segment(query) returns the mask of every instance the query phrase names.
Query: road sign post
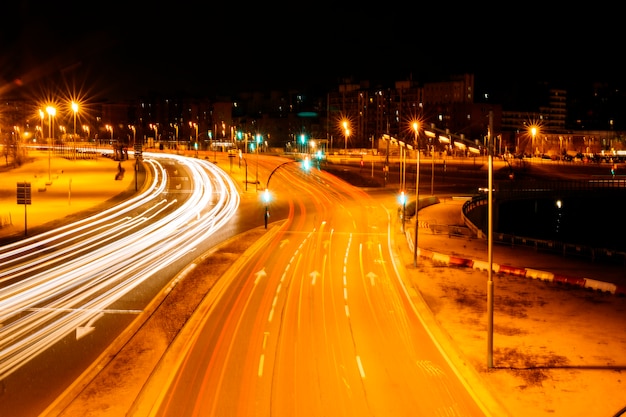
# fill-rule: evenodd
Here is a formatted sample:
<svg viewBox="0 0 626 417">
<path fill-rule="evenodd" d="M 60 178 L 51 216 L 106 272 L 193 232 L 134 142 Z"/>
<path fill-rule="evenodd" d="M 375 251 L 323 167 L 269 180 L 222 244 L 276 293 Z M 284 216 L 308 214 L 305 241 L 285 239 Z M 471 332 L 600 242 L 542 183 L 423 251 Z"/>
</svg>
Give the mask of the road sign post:
<svg viewBox="0 0 626 417">
<path fill-rule="evenodd" d="M 17 204 L 24 204 L 24 235 L 27 236 L 27 205 L 31 205 L 31 186 L 30 182 L 17 182 Z"/>
</svg>

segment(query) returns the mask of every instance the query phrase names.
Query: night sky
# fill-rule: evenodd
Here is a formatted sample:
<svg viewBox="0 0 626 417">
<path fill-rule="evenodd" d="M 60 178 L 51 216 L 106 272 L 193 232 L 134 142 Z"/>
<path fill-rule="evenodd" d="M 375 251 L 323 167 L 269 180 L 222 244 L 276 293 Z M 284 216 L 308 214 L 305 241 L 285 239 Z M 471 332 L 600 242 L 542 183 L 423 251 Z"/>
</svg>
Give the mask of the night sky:
<svg viewBox="0 0 626 417">
<path fill-rule="evenodd" d="M 224 4 L 173 2 L 164 7 L 144 2 L 130 2 L 124 7 L 100 3 L 69 2 L 36 4 L 31 0 L 2 5 L 4 17 L 0 29 L 0 94 L 55 83 L 88 95 L 112 98 L 133 98 L 151 92 L 205 95 L 224 94 L 245 90 L 267 90 L 275 88 L 316 88 L 328 90 L 345 78 L 366 79 L 375 85 L 411 78 L 418 81 L 440 80 L 448 74 L 475 73 L 478 82 L 500 90 L 539 79 L 574 82 L 584 79 L 612 80 L 621 78 L 624 50 L 617 12 L 569 11 L 543 15 L 540 9 L 515 10 L 515 14 L 448 5 L 439 10 L 434 6 L 411 6 L 406 9 L 383 10 L 385 3 L 364 7 L 364 3 L 321 5 L 312 2 L 268 7 L 267 2 L 253 6 L 240 2 Z"/>
</svg>

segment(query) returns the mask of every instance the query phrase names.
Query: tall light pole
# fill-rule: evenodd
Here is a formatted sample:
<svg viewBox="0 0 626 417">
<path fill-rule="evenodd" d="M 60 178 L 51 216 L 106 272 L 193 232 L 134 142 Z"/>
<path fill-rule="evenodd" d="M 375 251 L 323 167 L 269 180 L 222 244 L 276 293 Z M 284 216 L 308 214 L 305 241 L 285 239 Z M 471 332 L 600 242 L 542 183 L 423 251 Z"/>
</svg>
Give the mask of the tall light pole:
<svg viewBox="0 0 626 417">
<path fill-rule="evenodd" d="M 532 126 L 530 129 L 531 135 L 532 137 L 531 152 L 532 155 L 535 155 L 535 140 L 537 132 L 537 128 L 536 126 Z"/>
<path fill-rule="evenodd" d="M 415 227 L 414 250 L 414 266 L 417 266 L 418 252 L 418 229 L 419 225 L 418 221 L 419 203 L 419 188 L 420 166 L 420 158 L 419 135 L 419 122 L 413 122 L 412 126 L 414 130 L 415 136 L 415 149 L 417 153 L 416 162 L 416 194 L 415 217 Z"/>
<path fill-rule="evenodd" d="M 133 125 L 129 125 L 129 128 L 132 130 L 133 134 L 133 147 L 134 147 L 136 140 L 136 127 Z"/>
<path fill-rule="evenodd" d="M 488 292 L 487 297 L 488 301 L 487 312 L 488 319 L 487 354 L 487 362 L 488 368 L 493 368 L 493 329 L 494 301 L 493 261 L 493 142 L 493 111 L 489 111 L 489 118 L 488 143 L 488 238 Z"/>
<path fill-rule="evenodd" d="M 194 147 L 196 152 L 196 159 L 198 156 L 198 124 L 193 122 L 189 122 L 191 128 L 192 126 L 195 130 L 195 143 Z"/>
<path fill-rule="evenodd" d="M 113 127 L 114 126 L 106 124 L 108 125 L 105 125 L 106 130 L 111 132 L 111 142 L 113 142 Z"/>
<path fill-rule="evenodd" d="M 52 127 L 52 117 L 56 115 L 56 108 L 55 108 L 51 106 L 47 106 L 46 109 L 47 114 L 48 112 L 49 124 L 49 134 L 48 157 L 48 163 L 49 161 L 48 167 L 49 181 L 51 181 L 51 150 L 53 142 L 52 133 L 53 132 Z"/>
<path fill-rule="evenodd" d="M 40 109 L 39 112 L 40 117 L 41 121 L 40 131 L 41 135 L 41 138 L 43 141 L 45 133 L 44 132 L 44 111 Z"/>
<path fill-rule="evenodd" d="M 178 155 L 179 145 L 179 129 L 178 124 L 174 124 L 173 127 L 175 128 L 176 142 L 176 152 Z"/>
<path fill-rule="evenodd" d="M 259 144 L 261 140 L 261 135 L 257 133 L 256 137 L 255 137 L 256 157 L 256 179 L 255 181 L 256 189 L 258 192 L 258 182 L 259 184 L 258 178 L 259 158 Z"/>
<path fill-rule="evenodd" d="M 76 118 L 78 110 L 78 103 L 77 103 L 73 101 L 71 103 L 71 108 L 73 112 L 73 158 L 76 159 Z"/>
<path fill-rule="evenodd" d="M 348 137 L 350 134 L 349 124 L 347 120 L 344 120 L 343 123 L 344 132 L 345 142 L 345 151 L 347 155 L 347 145 Z"/>
<path fill-rule="evenodd" d="M 432 145 L 431 146 L 431 195 L 433 195 L 434 191 L 434 137 L 435 139 L 436 135 L 433 131 L 427 130 L 424 131 L 424 132 L 426 136 L 430 138 L 430 141 L 433 141 Z M 428 143 L 426 146 L 427 150 L 428 148 Z"/>
<path fill-rule="evenodd" d="M 149 127 L 155 131 L 155 142 L 158 141 L 158 128 L 157 124 L 150 124 Z"/>
</svg>

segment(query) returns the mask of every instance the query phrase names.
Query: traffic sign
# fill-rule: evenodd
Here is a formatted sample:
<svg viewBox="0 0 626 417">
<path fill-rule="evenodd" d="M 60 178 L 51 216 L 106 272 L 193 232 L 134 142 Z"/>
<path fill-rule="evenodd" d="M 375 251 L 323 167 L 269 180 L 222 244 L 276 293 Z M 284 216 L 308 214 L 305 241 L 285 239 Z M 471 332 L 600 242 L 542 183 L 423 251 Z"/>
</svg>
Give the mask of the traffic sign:
<svg viewBox="0 0 626 417">
<path fill-rule="evenodd" d="M 17 182 L 17 204 L 21 204 L 30 205 L 31 203 L 31 186 L 30 182 Z"/>
</svg>

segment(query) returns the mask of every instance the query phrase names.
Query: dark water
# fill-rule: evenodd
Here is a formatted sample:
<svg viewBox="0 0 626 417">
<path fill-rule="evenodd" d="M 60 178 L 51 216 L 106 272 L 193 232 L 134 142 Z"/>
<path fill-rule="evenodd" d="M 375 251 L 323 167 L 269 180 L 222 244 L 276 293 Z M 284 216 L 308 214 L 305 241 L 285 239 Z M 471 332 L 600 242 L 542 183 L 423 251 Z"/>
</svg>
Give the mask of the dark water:
<svg viewBox="0 0 626 417">
<path fill-rule="evenodd" d="M 557 199 L 537 199 L 504 201 L 499 204 L 497 218 L 494 216 L 494 228 L 496 232 L 539 239 L 550 240 L 626 252 L 626 219 L 622 211 L 624 204 L 620 199 L 606 196 L 579 196 L 559 199 L 562 205 L 557 205 Z"/>
</svg>

